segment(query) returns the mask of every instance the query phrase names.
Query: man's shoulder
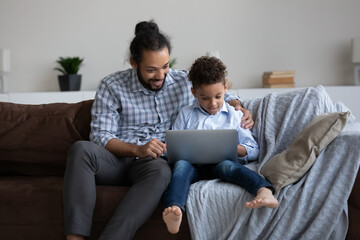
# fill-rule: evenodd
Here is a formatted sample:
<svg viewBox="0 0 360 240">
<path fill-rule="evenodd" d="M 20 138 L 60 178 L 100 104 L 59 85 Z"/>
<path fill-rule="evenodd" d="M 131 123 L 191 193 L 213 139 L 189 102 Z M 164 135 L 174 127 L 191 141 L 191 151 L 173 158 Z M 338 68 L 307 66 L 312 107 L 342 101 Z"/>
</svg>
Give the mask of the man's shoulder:
<svg viewBox="0 0 360 240">
<path fill-rule="evenodd" d="M 172 79 L 176 81 L 177 80 L 183 80 L 188 78 L 188 71 L 186 70 L 181 70 L 170 68 L 168 74 Z"/>
<path fill-rule="evenodd" d="M 110 86 L 114 84 L 118 84 L 120 85 L 125 84 L 131 80 L 133 73 L 134 69 L 130 68 L 130 69 L 114 72 L 115 73 L 110 74 L 103 78 L 102 82 L 108 84 L 106 85 Z"/>
</svg>

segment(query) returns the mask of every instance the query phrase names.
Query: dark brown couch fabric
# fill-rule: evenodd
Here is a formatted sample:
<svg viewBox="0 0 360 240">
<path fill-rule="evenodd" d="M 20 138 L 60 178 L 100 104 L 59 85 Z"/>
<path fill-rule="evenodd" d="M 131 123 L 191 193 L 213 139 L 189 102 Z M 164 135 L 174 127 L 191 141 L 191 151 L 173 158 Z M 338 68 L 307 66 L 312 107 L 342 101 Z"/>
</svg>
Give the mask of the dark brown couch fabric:
<svg viewBox="0 0 360 240">
<path fill-rule="evenodd" d="M 93 101 L 91 100 L 72 104 L 64 103 L 33 105 L 19 104 L 0 102 L 0 239 L 13 240 L 63 240 L 63 179 L 66 163 L 66 155 L 69 148 L 76 140 L 89 140 L 90 124 L 91 118 L 90 111 Z M 97 186 L 97 200 L 94 213 L 91 239 L 97 239 L 118 204 L 126 193 L 129 188 L 124 186 Z M 159 240 L 172 239 L 190 239 L 190 235 L 186 217 L 184 218 L 180 234 L 172 235 L 168 233 L 161 217 L 161 209 L 159 208 L 137 233 L 134 239 L 155 239 Z"/>
<path fill-rule="evenodd" d="M 17 174 L 35 176 L 41 176 L 45 175 L 52 176 L 63 176 L 65 167 L 66 154 L 68 149 L 74 141 L 83 139 L 88 140 L 89 136 L 91 116 L 90 111 L 92 104 L 92 100 L 74 104 L 60 103 L 36 105 L 31 105 L 8 103 L 0 103 L 0 162 L 1 166 L 0 175 L 10 175 Z"/>
<path fill-rule="evenodd" d="M 0 239 L 13 240 L 49 240 L 64 239 L 63 232 L 63 208 L 62 199 L 63 177 L 65 169 L 67 150 L 76 140 L 88 140 L 89 135 L 91 118 L 90 111 L 93 101 L 91 100 L 72 104 L 64 103 L 29 105 L 0 102 Z M 97 239 L 116 207 L 128 190 L 128 187 L 120 186 L 97 186 L 97 200 L 94 212 L 92 235 L 91 239 Z M 179 234 L 173 235 L 168 233 L 161 217 L 161 211 L 160 206 L 153 215 L 138 231 L 135 240 L 146 239 L 164 240 L 169 239 L 185 240 L 190 239 L 189 227 L 185 216 Z M 349 199 L 349 229 L 347 239 L 360 239 L 360 179 L 359 174 L 351 195 Z"/>
</svg>

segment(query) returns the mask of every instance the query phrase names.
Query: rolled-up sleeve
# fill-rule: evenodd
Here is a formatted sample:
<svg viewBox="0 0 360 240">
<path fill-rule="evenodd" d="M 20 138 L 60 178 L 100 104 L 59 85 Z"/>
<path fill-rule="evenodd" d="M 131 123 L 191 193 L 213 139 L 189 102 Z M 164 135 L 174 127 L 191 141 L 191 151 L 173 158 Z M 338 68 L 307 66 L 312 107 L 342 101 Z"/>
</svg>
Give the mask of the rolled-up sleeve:
<svg viewBox="0 0 360 240">
<path fill-rule="evenodd" d="M 114 96 L 110 96 L 111 92 L 104 81 L 102 81 L 99 86 L 95 98 L 91 111 L 92 115 L 91 128 L 90 137 L 90 141 L 105 147 L 110 139 L 117 138 L 116 134 L 118 129 L 118 125 L 121 121 L 119 111 L 121 111 L 120 104 Z"/>
<path fill-rule="evenodd" d="M 245 129 L 240 127 L 239 129 L 238 127 L 239 134 L 238 132 L 240 146 L 241 145 L 244 146 L 246 150 L 247 154 L 247 155 L 243 157 L 239 157 L 240 162 L 245 163 L 245 164 L 249 162 L 257 160 L 259 155 L 259 148 L 257 143 L 254 139 L 249 129 Z"/>
</svg>

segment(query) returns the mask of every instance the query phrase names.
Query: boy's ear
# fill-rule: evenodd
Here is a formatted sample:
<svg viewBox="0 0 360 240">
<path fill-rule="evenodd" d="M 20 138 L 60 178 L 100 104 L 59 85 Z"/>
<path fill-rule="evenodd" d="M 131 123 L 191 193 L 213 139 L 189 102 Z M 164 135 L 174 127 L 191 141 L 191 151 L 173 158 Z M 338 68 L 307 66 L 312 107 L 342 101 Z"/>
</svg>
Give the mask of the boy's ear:
<svg viewBox="0 0 360 240">
<path fill-rule="evenodd" d="M 130 58 L 130 63 L 133 68 L 137 69 L 138 66 L 137 65 L 136 61 L 132 58 Z"/>
<path fill-rule="evenodd" d="M 194 88 L 192 87 L 191 86 L 191 91 L 194 97 L 196 98 L 196 94 L 194 93 L 196 93 Z"/>
</svg>

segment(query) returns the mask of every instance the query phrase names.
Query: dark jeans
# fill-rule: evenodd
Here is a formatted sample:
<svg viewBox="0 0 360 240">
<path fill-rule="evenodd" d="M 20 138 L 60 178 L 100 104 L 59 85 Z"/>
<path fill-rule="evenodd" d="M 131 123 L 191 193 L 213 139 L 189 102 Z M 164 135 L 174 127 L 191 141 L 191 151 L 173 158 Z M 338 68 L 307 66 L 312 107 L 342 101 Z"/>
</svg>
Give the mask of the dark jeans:
<svg viewBox="0 0 360 240">
<path fill-rule="evenodd" d="M 96 196 L 96 185 L 130 185 L 131 187 L 116 209 L 99 239 L 132 239 L 138 228 L 142 226 L 153 213 L 158 205 L 164 190 L 166 189 L 171 177 L 171 171 L 166 161 L 162 158 L 154 159 L 119 158 L 114 155 L 102 147 L 90 142 L 84 141 L 79 141 L 74 144 L 69 151 L 67 161 L 67 166 L 64 181 L 64 205 L 65 235 L 72 234 L 78 234 L 88 237 L 90 236 L 93 212 L 95 206 Z"/>
<path fill-rule="evenodd" d="M 184 213 L 185 207 L 191 183 L 204 179 L 213 179 L 218 178 L 224 181 L 236 184 L 246 189 L 250 194 L 256 195 L 258 190 L 263 187 L 268 188 L 274 192 L 274 188 L 268 181 L 258 174 L 239 163 L 228 160 L 223 161 L 217 164 L 199 165 L 193 165 L 183 159 L 174 164 L 173 169 L 173 173 L 170 184 L 164 194 L 163 207 L 164 208 L 175 205 L 181 208 Z"/>
</svg>

